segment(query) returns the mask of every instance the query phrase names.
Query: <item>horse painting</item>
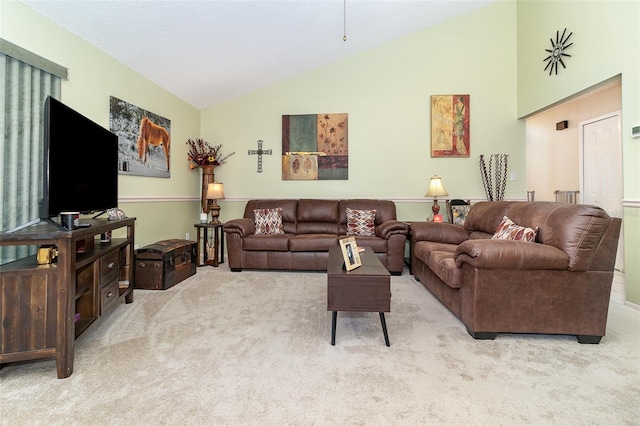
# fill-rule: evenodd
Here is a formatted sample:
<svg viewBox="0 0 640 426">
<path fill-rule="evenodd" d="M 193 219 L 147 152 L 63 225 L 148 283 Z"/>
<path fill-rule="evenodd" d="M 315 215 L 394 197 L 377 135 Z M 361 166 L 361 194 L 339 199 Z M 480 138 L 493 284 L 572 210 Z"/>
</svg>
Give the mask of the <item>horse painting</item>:
<svg viewBox="0 0 640 426">
<path fill-rule="evenodd" d="M 150 146 L 157 146 L 162 145 L 166 156 L 167 168 L 168 172 L 170 169 L 170 136 L 166 129 L 152 122 L 149 118 L 145 116 L 141 120 L 139 133 L 137 143 L 139 158 L 145 164 L 146 164 Z"/>
</svg>

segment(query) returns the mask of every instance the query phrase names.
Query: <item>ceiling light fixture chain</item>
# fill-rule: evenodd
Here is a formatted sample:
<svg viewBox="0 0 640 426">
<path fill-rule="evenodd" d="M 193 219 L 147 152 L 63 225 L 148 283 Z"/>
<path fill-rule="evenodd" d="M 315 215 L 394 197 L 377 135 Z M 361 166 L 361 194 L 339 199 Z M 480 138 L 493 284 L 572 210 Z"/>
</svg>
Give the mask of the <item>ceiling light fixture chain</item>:
<svg viewBox="0 0 640 426">
<path fill-rule="evenodd" d="M 345 42 L 347 41 L 346 30 L 346 0 L 344 0 L 343 6 L 343 41 Z"/>
</svg>

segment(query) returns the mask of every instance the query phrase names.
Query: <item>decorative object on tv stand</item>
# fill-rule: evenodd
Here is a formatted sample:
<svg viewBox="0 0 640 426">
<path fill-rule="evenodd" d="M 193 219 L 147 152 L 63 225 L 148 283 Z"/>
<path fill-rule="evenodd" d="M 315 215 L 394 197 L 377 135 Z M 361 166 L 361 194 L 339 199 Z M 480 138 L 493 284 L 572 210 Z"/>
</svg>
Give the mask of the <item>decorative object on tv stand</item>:
<svg viewBox="0 0 640 426">
<path fill-rule="evenodd" d="M 501 201 L 504 197 L 507 180 L 508 158 L 508 154 L 491 154 L 489 161 L 489 166 L 488 171 L 484 159 L 484 155 L 480 155 L 480 172 L 488 202 L 489 201 Z"/>
<path fill-rule="evenodd" d="M 442 217 L 443 216 L 439 215 L 440 207 L 438 204 L 437 199 L 438 196 L 448 196 L 448 194 L 443 186 L 441 177 L 435 175 L 430 181 L 430 185 L 425 197 L 434 197 L 434 202 L 432 206 L 433 221 L 442 221 Z"/>
<path fill-rule="evenodd" d="M 212 146 L 206 141 L 202 139 L 189 139 L 186 143 L 189 147 L 187 156 L 189 164 L 190 170 L 198 169 L 202 169 L 202 183 L 201 196 L 202 212 L 207 213 L 210 209 L 207 197 L 208 185 L 214 182 L 214 169 L 218 166 L 225 164 L 227 159 L 236 153 L 234 152 L 225 156 L 221 153 L 222 144 Z"/>
<path fill-rule="evenodd" d="M 212 203 L 210 204 L 210 208 L 212 220 L 211 220 L 210 224 L 219 224 L 220 207 L 217 203 L 217 199 L 224 199 L 223 183 L 214 181 L 213 183 L 208 184 L 208 187 L 206 196 L 207 200 L 212 200 Z"/>
</svg>

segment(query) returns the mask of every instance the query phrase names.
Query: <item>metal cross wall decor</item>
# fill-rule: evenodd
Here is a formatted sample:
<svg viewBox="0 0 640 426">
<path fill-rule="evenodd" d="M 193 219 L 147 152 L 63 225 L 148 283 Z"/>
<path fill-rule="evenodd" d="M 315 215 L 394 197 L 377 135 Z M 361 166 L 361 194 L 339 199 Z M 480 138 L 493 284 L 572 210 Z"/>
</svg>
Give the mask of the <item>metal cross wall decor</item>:
<svg viewBox="0 0 640 426">
<path fill-rule="evenodd" d="M 258 160 L 257 171 L 258 173 L 262 173 L 262 155 L 269 155 L 273 154 L 271 149 L 265 150 L 262 149 L 263 140 L 258 140 L 257 142 L 258 146 L 258 150 L 248 150 L 248 155 L 258 155 Z"/>
</svg>

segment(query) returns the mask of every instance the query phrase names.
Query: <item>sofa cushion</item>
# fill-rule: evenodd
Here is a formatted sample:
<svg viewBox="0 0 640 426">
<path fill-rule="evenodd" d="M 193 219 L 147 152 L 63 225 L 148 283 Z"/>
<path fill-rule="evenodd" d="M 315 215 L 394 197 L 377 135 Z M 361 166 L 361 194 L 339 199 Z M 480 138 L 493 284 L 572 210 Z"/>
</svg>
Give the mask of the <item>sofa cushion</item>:
<svg viewBox="0 0 640 426">
<path fill-rule="evenodd" d="M 498 226 L 511 207 L 520 202 L 516 201 L 481 201 L 483 202 L 474 203 L 472 208 L 469 211 L 463 226 L 470 233 L 477 231 L 488 233 L 492 235 L 494 234 Z"/>
<path fill-rule="evenodd" d="M 447 223 L 431 222 L 411 222 L 410 226 L 411 230 L 411 238 L 415 241 L 429 241 L 453 244 L 458 244 L 468 239 L 469 234 L 463 227 Z"/>
<path fill-rule="evenodd" d="M 255 233 L 256 235 L 265 234 L 284 234 L 282 219 L 282 208 L 278 207 L 273 209 L 254 209 Z"/>
<path fill-rule="evenodd" d="M 376 210 L 359 210 L 346 208 L 347 220 L 347 235 L 368 236 L 375 236 L 375 225 L 374 225 Z"/>
<path fill-rule="evenodd" d="M 389 242 L 386 238 L 374 237 L 356 236 L 356 242 L 357 246 L 365 246 L 369 247 L 376 253 L 384 253 L 388 252 Z"/>
<path fill-rule="evenodd" d="M 537 231 L 537 227 L 535 230 L 531 228 L 517 225 L 510 219 L 506 216 L 504 216 L 502 221 L 496 230 L 492 238 L 493 239 L 504 239 L 518 241 L 522 241 L 535 242 Z"/>
<path fill-rule="evenodd" d="M 298 200 L 298 206 L 296 230 L 295 234 L 338 234 L 338 230 L 339 226 L 338 221 L 339 216 L 338 211 L 339 202 L 335 200 L 305 199 Z"/>
<path fill-rule="evenodd" d="M 454 253 L 449 251 L 433 251 L 429 256 L 428 266 L 444 283 L 453 288 L 462 288 L 462 270 L 456 264 L 454 257 Z"/>
<path fill-rule="evenodd" d="M 418 259 L 427 265 L 429 264 L 429 258 L 432 253 L 437 252 L 448 252 L 452 254 L 457 250 L 458 244 L 451 244 L 442 242 L 426 241 L 417 241 L 414 246 L 413 251 L 413 255 Z"/>
<path fill-rule="evenodd" d="M 323 222 L 338 223 L 339 216 L 338 213 L 338 208 L 339 202 L 335 200 L 307 199 L 301 199 L 298 201 L 297 222 Z"/>
<path fill-rule="evenodd" d="M 290 234 L 266 234 L 256 235 L 254 234 L 244 237 L 242 244 L 242 249 L 249 251 L 289 251 L 289 240 Z"/>
<path fill-rule="evenodd" d="M 470 232 L 468 236 L 468 240 L 473 240 L 490 239 L 492 238 L 494 233 L 489 233 L 481 231 L 472 231 L 474 232 Z"/>
<path fill-rule="evenodd" d="M 328 252 L 329 247 L 338 246 L 338 236 L 334 234 L 298 234 L 300 235 L 291 236 L 289 240 L 289 248 L 291 252 Z"/>
</svg>

